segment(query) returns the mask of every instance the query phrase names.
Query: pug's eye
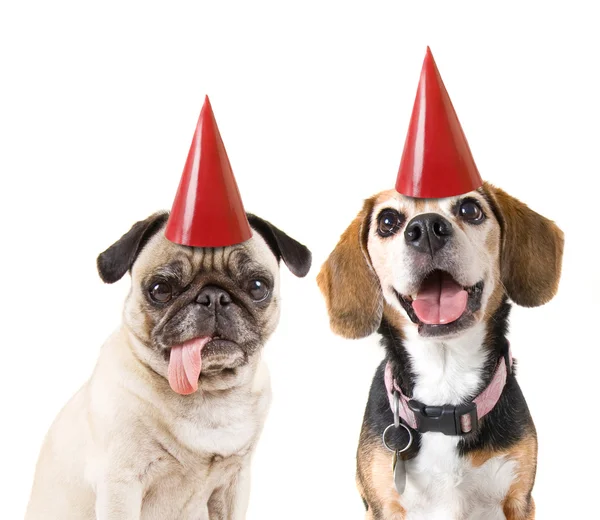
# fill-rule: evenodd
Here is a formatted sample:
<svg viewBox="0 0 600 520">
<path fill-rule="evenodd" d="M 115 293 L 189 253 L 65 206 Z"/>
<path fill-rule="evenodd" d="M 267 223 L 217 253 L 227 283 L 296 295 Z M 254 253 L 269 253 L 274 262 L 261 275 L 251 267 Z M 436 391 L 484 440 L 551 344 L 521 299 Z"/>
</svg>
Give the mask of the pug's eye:
<svg viewBox="0 0 600 520">
<path fill-rule="evenodd" d="M 382 237 L 388 237 L 394 235 L 400 228 L 403 222 L 403 217 L 400 213 L 395 210 L 391 209 L 385 209 L 379 214 L 378 221 L 377 233 Z"/>
<path fill-rule="evenodd" d="M 269 294 L 269 289 L 266 283 L 261 280 L 257 279 L 251 281 L 249 285 L 248 292 L 252 299 L 256 302 L 260 302 L 265 300 Z"/>
<path fill-rule="evenodd" d="M 458 212 L 459 216 L 464 220 L 472 224 L 478 224 L 484 221 L 485 216 L 478 202 L 471 199 L 467 199 L 460 204 Z"/>
<path fill-rule="evenodd" d="M 157 282 L 150 288 L 149 293 L 152 300 L 158 303 L 166 303 L 172 299 L 173 291 L 171 285 L 165 282 Z"/>
</svg>

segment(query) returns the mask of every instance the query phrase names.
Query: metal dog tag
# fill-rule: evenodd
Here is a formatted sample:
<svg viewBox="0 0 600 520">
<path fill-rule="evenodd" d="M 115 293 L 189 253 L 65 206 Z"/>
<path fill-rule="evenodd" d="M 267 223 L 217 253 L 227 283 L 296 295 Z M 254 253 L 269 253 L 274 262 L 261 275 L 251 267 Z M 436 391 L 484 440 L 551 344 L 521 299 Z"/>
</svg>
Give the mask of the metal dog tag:
<svg viewBox="0 0 600 520">
<path fill-rule="evenodd" d="M 411 447 L 413 440 L 412 434 L 409 428 L 404 423 L 400 421 L 399 412 L 399 395 L 394 391 L 393 394 L 393 410 L 394 422 L 387 427 L 384 431 L 382 437 L 383 444 L 387 450 L 393 453 L 392 462 L 392 471 L 395 490 L 401 495 L 405 491 L 407 478 L 405 462 L 401 457 L 401 453 L 405 452 Z M 403 427 L 408 435 L 408 440 L 405 445 L 400 449 L 396 446 L 390 446 L 386 437 L 387 432 L 391 430 L 397 430 Z"/>
<path fill-rule="evenodd" d="M 394 485 L 397 492 L 401 495 L 404 493 L 406 486 L 406 481 L 407 479 L 405 463 L 401 456 L 399 452 L 394 452 L 393 459 L 393 475 Z"/>
</svg>

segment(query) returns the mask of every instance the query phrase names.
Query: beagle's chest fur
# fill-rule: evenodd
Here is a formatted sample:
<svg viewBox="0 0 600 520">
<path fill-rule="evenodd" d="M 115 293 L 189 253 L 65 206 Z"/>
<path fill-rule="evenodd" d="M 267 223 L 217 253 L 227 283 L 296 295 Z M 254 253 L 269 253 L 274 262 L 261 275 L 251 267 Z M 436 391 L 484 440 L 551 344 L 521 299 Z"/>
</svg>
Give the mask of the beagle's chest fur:
<svg viewBox="0 0 600 520">
<path fill-rule="evenodd" d="M 421 433 L 419 452 L 415 458 L 406 461 L 407 479 L 406 489 L 399 502 L 405 510 L 407 519 L 449 520 L 454 519 L 484 520 L 504 519 L 503 503 L 516 475 L 516 462 L 503 455 L 491 457 L 482 464 L 474 464 L 471 457 L 461 454 L 459 447 L 460 438 L 436 432 Z M 404 346 L 410 358 L 414 377 L 413 398 L 432 405 L 459 404 L 475 394 L 482 384 L 482 371 L 487 359 L 486 351 L 482 348 L 485 336 L 485 326 L 480 324 L 455 340 L 443 342 L 427 340 L 408 330 Z"/>
<path fill-rule="evenodd" d="M 457 447 L 458 439 L 439 433 L 430 432 L 422 435 L 419 454 L 413 459 L 407 462 L 407 488 L 400 499 L 400 505 L 406 510 L 406 520 L 451 520 L 459 518 L 467 520 L 504 520 L 503 503 L 517 473 L 516 462 L 501 455 L 489 459 L 480 466 L 475 466 L 469 457 L 460 455 Z"/>
<path fill-rule="evenodd" d="M 367 520 L 492 520 L 496 519 L 530 520 L 534 518 L 535 508 L 531 494 L 536 468 L 537 443 L 534 425 L 512 368 L 495 407 L 477 423 L 475 430 L 463 435 L 448 435 L 439 431 L 420 431 L 411 427 L 413 443 L 402 456 L 406 470 L 406 486 L 401 496 L 396 492 L 392 468 L 392 453 L 384 447 L 382 436 L 394 420 L 384 374 L 387 365 L 391 364 L 395 379 L 406 395 L 429 406 L 458 405 L 470 402 L 490 383 L 504 338 L 508 306 L 504 305 L 492 318 L 497 330 L 487 325 L 477 325 L 459 337 L 443 341 L 425 338 L 407 331 L 403 334 L 385 319 L 380 331 L 387 356 L 375 374 L 365 412 L 357 456 L 357 485 L 365 503 Z M 397 437 L 392 443 L 399 450 L 409 441 L 406 435 L 404 441 Z"/>
</svg>

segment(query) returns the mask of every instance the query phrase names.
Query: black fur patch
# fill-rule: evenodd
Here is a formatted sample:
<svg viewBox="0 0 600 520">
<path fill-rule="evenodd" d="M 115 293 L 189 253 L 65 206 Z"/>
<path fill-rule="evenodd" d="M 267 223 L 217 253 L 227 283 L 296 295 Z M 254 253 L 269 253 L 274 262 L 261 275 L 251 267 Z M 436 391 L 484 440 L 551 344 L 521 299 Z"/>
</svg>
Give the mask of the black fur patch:
<svg viewBox="0 0 600 520">
<path fill-rule="evenodd" d="M 97 267 L 100 276 L 105 283 L 114 283 L 123 277 L 130 269 L 144 246 L 148 241 L 166 222 L 169 216 L 169 212 L 158 212 L 144 220 L 134 224 L 131 229 L 116 242 L 97 257 Z M 283 260 L 294 275 L 304 277 L 310 270 L 312 259 L 310 250 L 264 219 L 248 213 L 247 217 L 250 224 L 265 240 L 278 261 Z"/>
<path fill-rule="evenodd" d="M 393 423 L 394 421 L 384 381 L 384 371 L 387 360 L 384 360 L 378 367 L 373 379 L 363 420 L 363 430 L 368 431 L 370 435 L 376 438 L 378 442 L 382 442 L 382 436 L 386 427 Z M 407 460 L 416 456 L 419 450 L 421 434 L 412 429 L 413 443 L 410 449 L 401 454 L 403 459 Z M 403 437 L 394 440 L 394 446 L 399 446 L 408 442 L 408 433 L 402 428 L 398 430 L 398 435 Z"/>
<path fill-rule="evenodd" d="M 361 497 L 362 501 L 366 511 L 370 510 L 369 509 L 368 503 L 367 502 L 364 497 Z"/>
<path fill-rule="evenodd" d="M 265 240 L 278 261 L 282 259 L 293 274 L 299 277 L 304 277 L 309 272 L 312 260 L 312 256 L 309 249 L 267 221 L 249 213 L 247 215 L 251 227 L 257 231 Z"/>
<path fill-rule="evenodd" d="M 162 226 L 166 221 L 168 217 L 168 212 L 160 212 L 152 215 L 146 219 L 135 223 L 129 231 L 125 234 L 116 242 L 98 256 L 97 261 L 97 268 L 100 276 L 103 281 L 110 284 L 115 282 L 122 278 L 131 268 L 135 260 L 147 242 Z"/>
</svg>

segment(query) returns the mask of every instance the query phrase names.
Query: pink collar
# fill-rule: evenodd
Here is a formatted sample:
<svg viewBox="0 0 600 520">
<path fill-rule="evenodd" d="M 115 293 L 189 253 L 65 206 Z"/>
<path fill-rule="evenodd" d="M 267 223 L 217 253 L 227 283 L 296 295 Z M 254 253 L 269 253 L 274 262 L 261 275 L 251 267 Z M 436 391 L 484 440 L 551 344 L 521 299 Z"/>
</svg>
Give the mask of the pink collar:
<svg viewBox="0 0 600 520">
<path fill-rule="evenodd" d="M 505 386 L 510 369 L 512 369 L 513 361 L 509 345 L 507 345 L 506 355 L 500 358 L 491 381 L 487 387 L 470 403 L 457 406 L 446 405 L 442 406 L 427 406 L 415 400 L 406 397 L 393 377 L 391 362 L 387 362 L 384 375 L 385 384 L 392 412 L 395 408 L 395 392 L 398 397 L 398 413 L 401 419 L 410 427 L 422 433 L 429 431 L 436 431 L 451 435 L 462 435 L 477 430 L 478 422 L 493 409 L 499 400 Z"/>
</svg>

